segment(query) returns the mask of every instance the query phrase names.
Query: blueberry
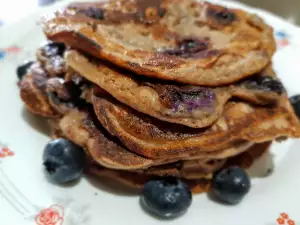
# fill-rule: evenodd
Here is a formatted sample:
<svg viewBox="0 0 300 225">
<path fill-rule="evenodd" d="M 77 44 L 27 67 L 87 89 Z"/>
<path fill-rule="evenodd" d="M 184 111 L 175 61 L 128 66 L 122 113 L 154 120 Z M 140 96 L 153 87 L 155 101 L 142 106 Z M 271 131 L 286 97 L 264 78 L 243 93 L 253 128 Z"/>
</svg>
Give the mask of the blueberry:
<svg viewBox="0 0 300 225">
<path fill-rule="evenodd" d="M 43 49 L 43 53 L 45 56 L 51 58 L 49 57 L 58 56 L 56 55 L 62 56 L 64 53 L 66 48 L 64 44 L 65 43 L 57 42 L 50 42 L 45 45 L 44 45 L 42 49 Z"/>
<path fill-rule="evenodd" d="M 99 20 L 103 20 L 104 18 L 105 11 L 103 9 L 99 8 L 96 8 L 91 7 L 87 8 L 88 9 L 82 11 L 85 15 L 94 19 Z"/>
<path fill-rule="evenodd" d="M 174 177 L 166 177 L 168 178 L 151 180 L 145 184 L 141 198 L 141 204 L 144 209 L 153 214 L 162 218 L 171 218 L 179 216 L 186 212 L 190 206 L 192 201 L 192 196 L 191 192 L 186 184 L 180 180 Z"/>
<path fill-rule="evenodd" d="M 204 38 L 205 39 L 186 39 L 182 40 L 177 43 L 177 47 L 172 49 L 167 49 L 163 51 L 165 54 L 172 55 L 180 57 L 187 58 L 195 56 L 200 53 L 203 52 L 209 48 L 209 44 L 210 44 L 208 39 Z"/>
<path fill-rule="evenodd" d="M 66 183 L 72 181 L 79 179 L 82 174 L 85 160 L 85 156 L 84 151 L 80 147 L 65 139 L 59 138 L 61 139 L 56 139 L 49 142 L 46 146 L 44 150 L 43 160 L 45 168 L 48 173 L 49 177 L 54 181 L 60 184 Z"/>
<path fill-rule="evenodd" d="M 256 76 L 245 82 L 245 83 L 247 87 L 253 89 L 257 89 L 265 91 L 271 91 L 276 93 L 281 94 L 285 92 L 285 89 L 281 82 L 275 78 L 274 78 L 270 76 Z"/>
<path fill-rule="evenodd" d="M 261 77 L 260 82 L 261 87 L 266 89 L 267 90 L 273 91 L 278 93 L 279 94 L 283 93 L 285 91 L 283 86 L 281 82 L 280 81 L 273 78 L 272 77 L 264 76 L 265 77 Z"/>
<path fill-rule="evenodd" d="M 290 101 L 293 107 L 295 112 L 299 119 L 300 119 L 300 95 L 294 95 L 296 96 L 292 96 L 290 99 Z"/>
<path fill-rule="evenodd" d="M 29 61 L 25 62 L 19 66 L 17 68 L 16 72 L 19 79 L 20 80 L 22 80 L 25 75 L 26 75 L 28 70 L 30 67 L 34 62 L 32 61 Z"/>
<path fill-rule="evenodd" d="M 230 204 L 235 204 L 239 203 L 248 192 L 249 192 L 251 185 L 250 179 L 247 174 L 244 170 L 238 167 L 230 167 L 222 170 L 216 174 L 215 175 L 212 182 L 212 192 L 217 199 L 223 202 Z"/>
</svg>

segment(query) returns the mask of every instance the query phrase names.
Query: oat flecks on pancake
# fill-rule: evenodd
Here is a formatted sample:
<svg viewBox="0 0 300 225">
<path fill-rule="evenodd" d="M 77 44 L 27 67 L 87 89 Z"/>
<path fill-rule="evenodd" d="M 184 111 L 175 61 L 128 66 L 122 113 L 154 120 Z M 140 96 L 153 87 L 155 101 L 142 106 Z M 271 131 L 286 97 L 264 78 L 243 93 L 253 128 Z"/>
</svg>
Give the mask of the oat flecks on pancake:
<svg viewBox="0 0 300 225">
<path fill-rule="evenodd" d="M 136 1 L 119 0 L 106 3 L 82 3 L 74 4 L 44 20 L 44 31 L 47 37 L 53 41 L 62 42 L 71 47 L 93 55 L 97 58 L 105 59 L 119 66 L 135 72 L 141 76 L 145 75 L 161 79 L 196 85 L 217 86 L 232 83 L 262 70 L 269 62 L 275 50 L 275 44 L 272 28 L 267 25 L 257 16 L 235 9 L 229 9 L 205 2 L 199 3 L 189 0 L 163 0 L 158 4 L 151 6 L 155 1 Z M 140 2 L 148 2 L 150 8 L 141 7 Z"/>
</svg>

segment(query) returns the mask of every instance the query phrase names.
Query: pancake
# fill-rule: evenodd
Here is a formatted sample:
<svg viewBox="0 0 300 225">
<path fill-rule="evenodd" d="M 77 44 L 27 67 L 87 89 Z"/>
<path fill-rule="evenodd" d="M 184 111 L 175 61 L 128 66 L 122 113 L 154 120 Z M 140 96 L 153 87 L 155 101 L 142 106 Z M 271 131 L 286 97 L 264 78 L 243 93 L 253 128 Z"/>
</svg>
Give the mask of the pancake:
<svg viewBox="0 0 300 225">
<path fill-rule="evenodd" d="M 206 129 L 194 129 L 178 125 L 163 122 L 135 111 L 110 98 L 109 100 L 96 96 L 91 100 L 98 118 L 109 133 L 115 136 L 131 151 L 148 158 L 157 159 L 179 158 L 187 156 L 190 157 L 200 149 L 202 153 L 230 148 L 234 143 L 246 140 L 252 142 L 263 142 L 282 137 L 299 137 L 299 123 L 291 109 L 287 99 L 282 96 L 278 106 L 266 107 L 260 107 L 244 103 L 227 102 L 223 116 L 212 126 Z M 69 93 L 71 89 L 66 87 L 63 78 L 49 78 L 41 68 L 42 73 L 33 73 L 26 75 L 24 79 L 21 83 L 21 95 L 25 104 L 34 112 L 44 116 L 51 117 L 61 116 L 78 107 L 78 93 L 72 98 L 73 94 Z M 34 81 L 38 85 L 23 85 Z"/>
<path fill-rule="evenodd" d="M 131 172 L 125 171 L 113 170 L 104 168 L 104 167 L 93 166 L 89 168 L 88 168 L 86 172 L 88 175 L 95 176 L 99 178 L 106 178 L 110 180 L 118 182 L 118 187 L 121 183 L 127 187 L 141 191 L 143 188 L 145 183 L 150 180 L 156 178 L 157 180 L 157 177 L 148 175 Z M 199 194 L 204 192 L 208 192 L 210 189 L 211 181 L 207 179 L 199 179 L 197 180 L 185 180 L 193 194 Z"/>
<path fill-rule="evenodd" d="M 31 67 L 26 76 L 22 80 L 19 84 L 20 90 L 20 95 L 27 109 L 33 113 L 45 117 L 56 118 L 59 114 L 51 105 L 48 97 L 46 93 L 45 94 L 45 89 L 46 83 L 48 79 L 48 74 L 39 63 L 34 63 Z"/>
<path fill-rule="evenodd" d="M 186 154 L 192 154 L 200 150 L 208 152 L 228 147 L 234 142 L 242 140 L 257 143 L 270 141 L 277 138 L 300 137 L 300 125 L 299 121 L 295 115 L 287 98 L 282 98 L 278 106 L 272 107 L 262 107 L 253 105 L 243 102 L 227 102 L 223 115 L 212 126 L 206 129 L 196 129 L 163 122 L 135 111 L 104 94 L 100 95 L 98 92 L 98 95 L 93 95 L 92 99 L 95 112 L 99 120 L 106 130 L 111 134 L 118 138 L 127 148 L 136 153 L 154 159 L 176 157 Z"/>
<path fill-rule="evenodd" d="M 164 83 L 161 81 L 150 79 L 137 79 L 134 75 L 127 72 L 119 70 L 112 65 L 91 59 L 75 51 L 68 51 L 65 56 L 67 65 L 74 70 L 81 76 L 105 90 L 121 102 L 139 111 L 164 121 L 185 125 L 190 127 L 199 128 L 210 126 L 214 122 L 222 115 L 226 102 L 233 98 L 237 98 L 244 99 L 250 102 L 263 105 L 276 103 L 281 96 L 285 96 L 285 91 L 280 81 L 275 78 L 271 78 L 272 74 L 266 74 L 270 69 L 262 71 L 254 77 L 232 85 L 213 88 L 194 86 L 186 86 L 178 84 Z"/>
<path fill-rule="evenodd" d="M 259 72 L 269 63 L 276 47 L 272 28 L 264 23 L 260 17 L 237 9 L 230 9 L 205 2 L 198 3 L 191 0 L 117 0 L 104 3 L 75 3 L 57 12 L 52 16 L 46 17 L 43 22 L 45 33 L 48 39 L 58 42 L 63 42 L 68 46 L 80 50 L 97 58 L 104 59 L 129 70 L 133 71 L 138 75 L 144 75 L 165 80 L 170 80 L 193 85 L 217 86 L 230 84 Z"/>
<path fill-rule="evenodd" d="M 156 178 L 157 180 L 157 176 L 150 173 L 147 174 L 147 171 L 144 171 L 144 173 L 138 172 L 124 171 L 108 169 L 99 166 L 99 165 L 92 164 L 87 167 L 86 172 L 92 175 L 100 177 L 105 177 L 114 180 L 132 188 L 139 189 L 143 189 L 144 184 L 149 180 Z M 235 157 L 230 158 L 228 161 L 230 162 L 223 166 L 225 167 L 230 166 L 239 166 L 246 169 L 250 167 L 259 157 L 269 149 L 271 142 L 264 143 L 255 145 L 247 151 Z M 211 180 L 212 176 L 207 176 L 206 178 L 191 180 L 185 180 L 194 194 L 197 193 L 207 192 L 210 190 Z"/>
<path fill-rule="evenodd" d="M 92 113 L 83 110 L 79 111 L 74 109 L 69 112 L 60 119 L 59 119 L 51 123 L 56 125 L 52 126 L 56 137 L 63 137 L 68 139 L 85 149 L 88 155 L 96 162 L 103 167 L 124 170 L 146 169 L 152 166 L 166 164 L 180 161 L 184 164 L 189 160 L 198 163 L 198 168 L 201 161 L 202 163 L 222 160 L 227 157 L 236 155 L 249 149 L 253 144 L 245 142 L 241 143 L 237 143 L 229 148 L 207 153 L 199 151 L 191 155 L 187 154 L 183 154 L 177 157 L 157 159 L 156 160 L 145 157 L 132 152 L 122 145 L 117 139 L 113 137 L 102 128 L 93 117 Z M 187 163 L 187 168 L 189 167 L 190 163 Z M 211 172 L 206 170 L 206 173 Z"/>
<path fill-rule="evenodd" d="M 207 152 L 230 148 L 234 143 L 246 140 L 252 142 L 263 142 L 282 137 L 299 137 L 299 123 L 291 109 L 287 99 L 282 98 L 278 107 L 260 107 L 244 103 L 227 102 L 223 116 L 212 126 L 206 129 L 194 129 L 164 122 L 158 120 L 137 112 L 110 98 L 110 100 L 96 96 L 92 101 L 96 113 L 102 124 L 109 133 L 115 136 L 131 151 L 152 159 L 189 157 L 198 152 L 199 148 L 203 152 Z M 73 102 L 63 84 L 62 78 L 47 78 L 43 71 L 42 76 L 37 73 L 32 73 L 35 78 L 34 80 L 31 75 L 26 75 L 24 79 L 21 83 L 21 95 L 26 105 L 34 112 L 44 116 L 51 117 L 61 116 L 77 107 Z M 32 82 L 35 80 L 38 85 L 25 85 L 28 81 Z M 49 96 L 48 100 L 45 96 Z M 74 102 L 78 102 L 77 98 Z"/>
</svg>

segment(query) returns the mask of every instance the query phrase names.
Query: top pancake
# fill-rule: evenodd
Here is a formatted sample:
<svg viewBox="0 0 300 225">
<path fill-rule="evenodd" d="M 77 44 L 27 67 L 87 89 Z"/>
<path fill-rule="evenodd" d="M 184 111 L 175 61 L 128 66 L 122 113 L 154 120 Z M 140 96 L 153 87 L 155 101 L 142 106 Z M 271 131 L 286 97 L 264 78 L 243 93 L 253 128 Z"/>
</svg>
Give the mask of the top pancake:
<svg viewBox="0 0 300 225">
<path fill-rule="evenodd" d="M 264 68 L 269 62 L 275 50 L 275 43 L 272 29 L 256 16 L 237 9 L 229 9 L 205 2 L 199 3 L 189 0 L 137 0 L 129 1 L 122 0 L 103 3 L 81 3 L 73 4 L 44 21 L 44 30 L 48 38 L 57 42 L 63 42 L 67 45 L 93 55 L 98 58 L 105 59 L 139 74 L 166 80 L 172 80 L 187 84 L 213 86 L 229 84 L 256 73 Z"/>
</svg>

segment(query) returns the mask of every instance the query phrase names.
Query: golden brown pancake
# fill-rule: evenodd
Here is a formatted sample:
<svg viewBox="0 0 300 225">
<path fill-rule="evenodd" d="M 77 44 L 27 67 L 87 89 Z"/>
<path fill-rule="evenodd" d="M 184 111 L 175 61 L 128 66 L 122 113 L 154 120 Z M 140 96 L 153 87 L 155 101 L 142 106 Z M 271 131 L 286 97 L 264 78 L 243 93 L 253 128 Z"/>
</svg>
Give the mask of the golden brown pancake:
<svg viewBox="0 0 300 225">
<path fill-rule="evenodd" d="M 102 128 L 93 117 L 93 113 L 86 111 L 79 111 L 75 109 L 69 112 L 60 119 L 55 122 L 56 126 L 54 128 L 56 136 L 64 137 L 84 148 L 93 160 L 104 167 L 123 170 L 129 170 L 146 169 L 152 166 L 166 164 L 184 160 L 183 163 L 187 168 L 191 167 L 191 162 L 184 162 L 188 160 L 194 161 L 200 168 L 201 162 L 203 166 L 207 162 L 218 161 L 228 157 L 236 155 L 250 148 L 252 144 L 247 142 L 237 143 L 227 148 L 212 152 L 199 151 L 192 154 L 183 154 L 177 157 L 157 159 L 150 159 L 132 152 L 122 145 L 118 140 L 113 137 Z M 205 170 L 205 174 L 212 172 Z"/>
<path fill-rule="evenodd" d="M 177 84 L 168 84 L 155 80 L 145 80 L 147 81 L 136 80 L 125 73 L 117 74 L 113 74 L 114 70 L 104 65 L 102 66 L 112 72 L 104 73 L 103 77 L 106 77 L 101 84 L 116 97 L 121 99 L 126 103 L 136 105 L 138 109 L 149 114 L 154 114 L 158 117 L 192 126 L 201 126 L 211 123 L 219 117 L 223 110 L 225 103 L 232 97 L 243 99 L 256 104 L 265 105 L 276 104 L 279 98 L 286 95 L 284 89 L 280 82 L 275 79 L 265 82 L 269 77 L 274 76 L 271 66 L 267 67 L 256 76 L 255 79 L 249 79 L 230 86 L 218 88 L 207 88 L 192 86 L 184 86 Z M 21 91 L 25 104 L 30 105 L 30 110 L 44 116 L 46 105 L 49 101 L 54 111 L 62 112 L 51 102 L 60 100 L 52 98 L 59 94 L 66 101 L 66 92 L 59 89 L 65 89 L 62 83 L 72 84 L 79 89 L 78 83 L 89 83 L 84 78 L 70 69 L 67 73 L 61 75 L 60 65 L 46 66 L 52 63 L 51 59 L 57 57 L 61 58 L 61 55 L 51 55 L 56 49 L 51 49 L 44 47 L 40 47 L 37 52 L 39 63 L 37 63 L 29 70 L 30 76 L 25 76 L 21 84 Z M 45 48 L 48 50 L 51 57 L 41 56 Z M 45 100 L 34 99 L 33 91 L 36 93 L 37 97 Z M 53 116 L 49 105 L 49 117 Z M 110 85 L 115 81 L 120 85 Z M 28 85 L 38 83 L 44 85 Z M 46 96 L 50 97 L 46 102 Z M 88 66 L 83 68 L 87 70 Z M 261 84 L 262 80 L 265 83 Z M 149 99 L 152 99 L 149 104 Z"/>
<path fill-rule="evenodd" d="M 100 177 L 104 177 L 115 180 L 127 186 L 138 189 L 142 189 L 145 183 L 149 180 L 157 178 L 157 176 L 152 174 L 147 174 L 147 171 L 136 173 L 137 172 L 124 171 L 108 169 L 91 164 L 91 165 L 87 167 L 87 172 L 93 175 Z M 255 161 L 257 159 L 265 152 L 270 148 L 271 142 L 264 143 L 255 145 L 247 151 L 234 157 L 229 158 L 228 163 L 223 167 L 232 166 L 239 166 L 243 168 L 249 168 Z M 185 180 L 190 187 L 193 193 L 197 193 L 208 192 L 210 189 L 212 176 L 207 176 L 206 178 L 191 180 Z"/>
<path fill-rule="evenodd" d="M 267 142 L 277 138 L 294 137 L 300 137 L 300 125 L 299 121 L 295 115 L 287 98 L 282 98 L 278 106 L 272 107 L 264 107 L 252 105 L 244 102 L 227 102 L 224 113 L 212 126 L 206 129 L 195 129 L 163 122 L 135 111 L 111 98 L 106 95 L 97 95 L 92 96 L 95 113 L 101 123 L 109 133 L 117 137 L 127 148 L 136 153 L 153 159 L 162 158 L 178 157 L 187 154 L 189 155 L 199 151 L 205 151 L 210 152 L 219 149 L 228 147 L 234 142 L 243 140 L 255 143 Z"/>
<path fill-rule="evenodd" d="M 205 153 L 229 148 L 238 142 L 245 140 L 252 142 L 263 142 L 282 137 L 299 137 L 299 124 L 286 98 L 282 97 L 277 107 L 261 107 L 239 102 L 238 103 L 232 102 L 227 103 L 225 112 L 212 127 L 205 129 L 195 129 L 168 123 L 161 121 L 137 112 L 116 101 L 111 98 L 104 98 L 92 95 L 92 102 L 98 118 L 109 133 L 117 137 L 127 148 L 136 153 L 143 156 L 155 159 L 161 159 L 189 157 L 193 157 L 193 154 L 199 157 L 198 152 Z M 21 83 L 21 94 L 26 105 L 34 112 L 49 117 L 61 116 L 74 109 L 76 105 L 71 102 L 61 100 L 69 100 L 69 94 L 63 84 L 62 78 L 48 78 L 42 69 L 43 73 L 32 73 L 26 76 Z M 37 85 L 23 85 L 35 81 Z M 56 92 L 56 98 L 48 93 Z M 49 95 L 49 100 L 45 97 Z M 41 103 L 37 100 L 42 99 Z"/>
<path fill-rule="evenodd" d="M 266 74 L 267 70 L 262 71 L 252 79 L 248 79 L 242 82 L 226 86 L 213 88 L 175 84 L 160 81 L 151 79 L 142 78 L 119 69 L 102 61 L 89 60 L 88 58 L 76 51 L 67 51 L 65 56 L 67 65 L 83 77 L 106 91 L 121 102 L 143 113 L 164 121 L 185 125 L 190 127 L 199 128 L 210 126 L 214 122 L 222 115 L 226 102 L 233 98 L 241 98 L 253 103 L 265 105 L 275 103 L 281 96 L 285 96 L 285 92 L 281 83 L 275 78 L 268 78 L 270 81 L 264 83 L 260 82 Z"/>
<path fill-rule="evenodd" d="M 46 17 L 44 23 L 44 31 L 48 39 L 58 42 L 63 42 L 67 45 L 80 50 L 97 58 L 105 59 L 119 66 L 135 72 L 139 75 L 145 75 L 156 78 L 194 85 L 217 86 L 230 84 L 259 72 L 269 63 L 276 47 L 272 28 L 265 24 L 261 18 L 257 16 L 238 9 L 230 9 L 205 2 L 198 3 L 191 0 L 146 0 L 140 1 L 115 0 L 104 3 L 79 3 L 71 4 L 66 8 L 57 12 L 51 17 Z"/>
</svg>

